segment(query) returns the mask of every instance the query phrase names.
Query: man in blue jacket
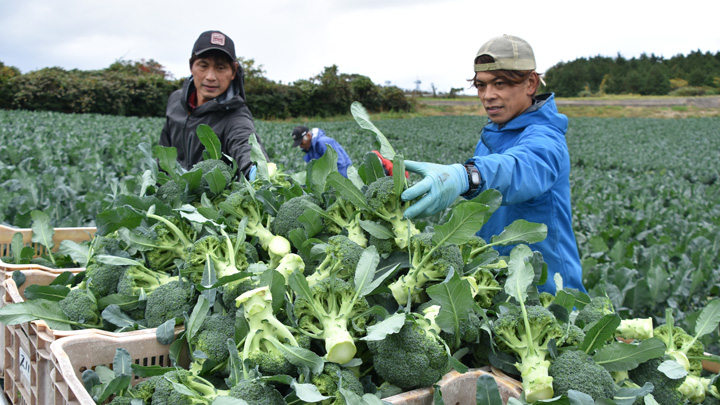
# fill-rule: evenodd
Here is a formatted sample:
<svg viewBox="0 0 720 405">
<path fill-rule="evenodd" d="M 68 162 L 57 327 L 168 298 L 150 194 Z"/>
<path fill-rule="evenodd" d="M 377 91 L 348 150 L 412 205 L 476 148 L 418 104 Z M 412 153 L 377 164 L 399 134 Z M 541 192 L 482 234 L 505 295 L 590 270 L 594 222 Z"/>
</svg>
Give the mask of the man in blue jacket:
<svg viewBox="0 0 720 405">
<path fill-rule="evenodd" d="M 442 165 L 424 162 L 405 161 L 406 169 L 424 176 L 422 180 L 402 194 L 404 201 L 423 197 L 406 210 L 405 216 L 409 218 L 431 215 L 447 208 L 460 196 L 470 199 L 487 189 L 497 189 L 503 196 L 502 204 L 477 234 L 486 240 L 501 233 L 505 227 L 518 219 L 545 224 L 549 230 L 546 239 L 530 247 L 542 254 L 548 268 L 548 281 L 537 288 L 555 294 L 556 288 L 553 278 L 556 273 L 562 276 L 563 286 L 586 291 L 582 283 L 582 270 L 572 223 L 569 174 L 570 162 L 565 136 L 568 124 L 567 116 L 558 113 L 552 93 L 535 95 L 541 79 L 536 70 L 534 54 L 529 44 L 518 37 L 505 35 L 490 40 L 479 49 L 474 62 L 475 76 L 473 82 L 490 121 L 482 131 L 473 156 L 463 164 Z M 512 246 L 498 249 L 501 254 L 508 254 Z"/>
<path fill-rule="evenodd" d="M 304 160 L 307 164 L 312 160 L 318 159 L 324 155 L 329 145 L 334 149 L 338 156 L 337 165 L 339 173 L 347 178 L 347 169 L 352 163 L 351 159 L 339 143 L 331 137 L 326 136 L 324 130 L 317 128 L 310 129 L 304 126 L 297 126 L 292 130 L 293 147 L 300 147 L 305 153 Z"/>
</svg>

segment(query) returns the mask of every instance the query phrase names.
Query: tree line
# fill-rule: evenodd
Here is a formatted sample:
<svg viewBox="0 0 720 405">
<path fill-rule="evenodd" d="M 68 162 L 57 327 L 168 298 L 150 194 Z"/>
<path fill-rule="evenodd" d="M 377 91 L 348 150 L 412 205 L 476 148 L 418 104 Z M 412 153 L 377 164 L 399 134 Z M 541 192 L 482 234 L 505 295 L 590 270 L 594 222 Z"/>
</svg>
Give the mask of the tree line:
<svg viewBox="0 0 720 405">
<path fill-rule="evenodd" d="M 46 68 L 22 74 L 19 69 L 0 62 L 0 108 L 73 113 L 94 113 L 125 116 L 164 116 L 167 98 L 171 92 L 181 87 L 183 80 L 171 78 L 160 64 L 152 60 L 143 61 L 117 61 L 106 69 L 89 71 L 67 70 L 57 67 Z M 720 94 L 720 53 L 702 52 L 698 50 L 685 55 L 680 54 L 667 59 L 651 54 L 643 54 L 637 58 L 594 56 L 556 64 L 544 74 L 545 85 L 540 90 L 555 92 L 558 97 L 586 97 L 607 94 L 671 95 L 688 96 Z M 298 117 L 324 117 L 347 114 L 350 103 L 358 100 L 371 112 L 394 111 L 410 111 L 413 105 L 407 91 L 394 86 L 376 86 L 368 76 L 341 73 L 336 65 L 326 67 L 316 76 L 286 84 L 267 79 L 261 66 L 252 59 L 239 58 L 244 71 L 247 101 L 254 116 L 261 119 L 284 119 Z"/>
<path fill-rule="evenodd" d="M 600 56 L 588 58 L 579 58 L 569 62 L 558 63 L 545 72 L 546 89 L 555 92 L 558 97 L 592 96 L 606 94 L 674 95 L 681 96 L 712 95 L 720 94 L 720 51 L 713 54 L 709 52 L 704 53 L 698 50 L 685 55 L 680 54 L 667 59 L 653 54 L 643 54 L 637 58 L 627 59 L 618 54 L 615 58 Z"/>
<path fill-rule="evenodd" d="M 167 98 L 172 92 L 182 87 L 183 79 L 172 79 L 160 64 L 152 60 L 148 61 L 117 61 L 106 69 L 90 71 L 68 70 L 57 67 L 45 68 L 23 74 L 17 68 L 0 63 L 0 108 L 71 113 L 94 113 L 123 116 L 164 117 Z M 324 117 L 346 114 L 352 101 L 359 101 L 371 112 L 411 110 L 411 103 L 403 90 L 395 86 L 380 86 L 373 83 L 370 78 L 357 74 L 342 74 L 335 65 L 326 68 L 317 76 L 287 84 L 278 83 L 265 77 L 261 66 L 256 66 L 254 59 L 239 59 L 244 71 L 246 99 L 254 116 L 261 119 L 303 117 Z"/>
</svg>

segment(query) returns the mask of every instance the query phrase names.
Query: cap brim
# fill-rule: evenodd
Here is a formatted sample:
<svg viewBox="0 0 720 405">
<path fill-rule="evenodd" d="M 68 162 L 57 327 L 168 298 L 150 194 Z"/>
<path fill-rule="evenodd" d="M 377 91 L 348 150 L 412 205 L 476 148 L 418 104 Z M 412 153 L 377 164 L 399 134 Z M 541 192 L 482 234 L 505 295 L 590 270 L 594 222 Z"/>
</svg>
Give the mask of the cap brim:
<svg viewBox="0 0 720 405">
<path fill-rule="evenodd" d="M 202 49 L 195 52 L 193 53 L 197 56 L 198 56 L 210 50 L 218 50 L 223 52 L 227 55 L 233 60 L 236 58 L 225 49 L 221 47 L 208 47 L 203 49 Z"/>
<path fill-rule="evenodd" d="M 300 139 L 295 139 L 292 146 L 295 147 L 299 146 L 301 144 L 302 140 L 302 138 L 298 138 Z"/>
</svg>

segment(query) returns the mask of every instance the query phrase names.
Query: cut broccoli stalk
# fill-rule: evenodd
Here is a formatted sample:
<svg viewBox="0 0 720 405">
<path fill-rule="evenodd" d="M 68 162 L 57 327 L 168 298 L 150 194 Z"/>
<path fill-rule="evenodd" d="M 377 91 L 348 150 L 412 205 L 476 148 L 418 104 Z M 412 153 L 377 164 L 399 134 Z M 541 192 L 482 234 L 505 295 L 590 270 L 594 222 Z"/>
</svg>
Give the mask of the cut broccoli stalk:
<svg viewBox="0 0 720 405">
<path fill-rule="evenodd" d="M 276 346 L 278 342 L 297 347 L 301 346 L 289 327 L 277 319 L 272 310 L 272 297 L 268 286 L 264 286 L 243 293 L 236 299 L 237 307 L 242 306 L 245 319 L 248 323 L 248 332 L 244 339 L 241 358 L 249 360 L 253 366 L 258 366 L 261 371 L 271 374 L 291 374 L 294 367 L 284 356 Z"/>
<path fill-rule="evenodd" d="M 353 204 L 342 198 L 337 198 L 335 202 L 328 208 L 326 218 L 331 222 L 326 224 L 326 230 L 331 233 L 337 235 L 342 234 L 344 230 L 347 231 L 347 237 L 362 247 L 367 247 L 368 241 L 364 231 L 360 225 L 360 212 Z"/>
<path fill-rule="evenodd" d="M 620 325 L 616 330 L 615 335 L 626 339 L 636 339 L 641 340 L 653 337 L 653 322 L 652 318 L 636 318 L 632 319 L 622 319 Z"/>
<path fill-rule="evenodd" d="M 230 193 L 224 201 L 220 202 L 218 205 L 224 213 L 232 215 L 229 219 L 234 218 L 236 222 L 231 222 L 230 225 L 236 227 L 240 224 L 243 219 L 247 218 L 247 223 L 244 230 L 245 234 L 251 237 L 257 237 L 260 244 L 263 250 L 267 251 L 270 243 L 274 236 L 270 228 L 271 217 L 262 209 L 261 205 L 255 198 L 252 192 L 246 188 Z"/>
<path fill-rule="evenodd" d="M 284 237 L 279 235 L 274 235 L 271 239 L 268 245 L 267 251 L 270 258 L 269 268 L 273 269 L 277 268 L 281 260 L 287 255 L 291 252 L 291 245 L 289 241 Z"/>
<path fill-rule="evenodd" d="M 302 257 L 297 254 L 293 253 L 289 253 L 281 258 L 275 270 L 282 274 L 285 278 L 287 285 L 290 274 L 296 271 L 303 273 L 305 268 L 305 265 Z"/>
<path fill-rule="evenodd" d="M 335 277 L 331 277 L 320 281 L 310 288 L 311 297 L 307 298 L 300 296 L 296 298 L 293 310 L 298 320 L 298 327 L 301 332 L 314 339 L 325 341 L 326 357 L 327 361 L 343 364 L 352 360 L 356 352 L 353 333 L 360 333 L 364 330 L 368 317 L 365 313 L 370 308 L 365 297 L 360 297 L 352 284 Z"/>
</svg>

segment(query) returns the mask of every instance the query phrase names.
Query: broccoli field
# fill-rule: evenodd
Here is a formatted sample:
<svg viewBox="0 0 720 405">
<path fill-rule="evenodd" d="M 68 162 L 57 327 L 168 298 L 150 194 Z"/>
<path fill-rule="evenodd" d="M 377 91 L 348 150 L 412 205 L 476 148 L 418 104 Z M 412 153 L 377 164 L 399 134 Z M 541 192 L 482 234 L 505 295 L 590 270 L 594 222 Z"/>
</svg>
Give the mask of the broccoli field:
<svg viewBox="0 0 720 405">
<path fill-rule="evenodd" d="M 571 118 L 567 137 L 572 164 L 574 222 L 588 295 L 561 290 L 554 299 L 537 294 L 531 285 L 542 276 L 542 260 L 526 246 L 542 234 L 542 227 L 527 223 L 509 227 L 497 243 L 519 244 L 509 258 L 493 255 L 492 241 L 475 240 L 472 236 L 499 197 L 490 190 L 472 201 L 461 201 L 441 215 L 413 223 L 395 220 L 403 207 L 392 198 L 403 177 L 379 177 L 377 163 L 365 155 L 373 149 L 374 135 L 353 121 L 309 122 L 337 140 L 352 157 L 358 176 L 351 181 L 331 171 L 332 165 L 321 159 L 307 173 L 300 149 L 291 148 L 290 132 L 296 123 L 255 122 L 273 165 L 261 166 L 260 179 L 252 184 L 232 183 L 224 166 L 208 161 L 203 169 L 179 174 L 170 166 L 159 172 L 152 154 L 163 120 L 0 110 L 0 223 L 29 228 L 35 210 L 43 211 L 55 227 L 97 226 L 99 235 L 84 280 L 64 279 L 67 296 L 85 305 L 88 295 L 77 293 L 76 284 L 87 288 L 100 306 L 66 321 L 67 326 L 127 330 L 141 326 L 157 298 L 180 312 L 161 310 L 148 326 L 171 330 L 177 322 L 196 326 L 181 339 L 194 355 L 190 374 L 172 373 L 158 385 L 183 386 L 206 398 L 219 395 L 212 382 L 219 374 L 235 382 L 262 374 L 260 390 L 275 386 L 287 398 L 305 402 L 324 394 L 353 398 L 390 388 L 412 389 L 438 379 L 437 375 L 412 375 L 411 370 L 447 370 L 491 364 L 522 379 L 527 402 L 553 398 L 552 376 L 564 381 L 571 377 L 557 362 L 597 362 L 581 372 L 615 387 L 587 394 L 597 399 L 613 395 L 642 396 L 649 392 L 646 382 L 669 387 L 669 377 L 679 389 L 653 393 L 675 398 L 666 403 L 700 402 L 716 386 L 697 368 L 702 351 L 717 353 L 720 273 L 720 163 L 718 159 L 720 118 L 670 120 Z M 395 150 L 407 159 L 447 163 L 463 162 L 473 150 L 485 118 L 478 116 L 454 116 L 374 121 Z M 243 324 L 206 342 L 207 324 L 228 325 L 222 318 L 235 304 L 243 309 Z M 673 377 L 651 375 L 656 367 L 640 375 L 635 365 L 661 362 Z M 121 279 L 111 281 L 115 291 L 99 291 L 108 269 L 123 269 Z M 572 396 L 576 382 L 569 382 L 554 394 Z M 188 293 L 171 269 L 196 287 Z M 393 355 L 417 361 L 400 369 Z M 423 353 L 400 353 L 397 347 L 422 347 Z M 609 341 L 615 335 L 636 339 L 636 344 Z M 336 380 L 349 368 L 367 379 L 347 377 Z M 171 185 L 192 184 L 178 194 Z M 239 340 L 237 330 L 244 328 L 247 337 Z M 651 324 L 628 324 L 643 318 Z M 619 351 L 632 361 L 621 363 Z M 486 352 L 491 340 L 497 352 Z M 657 326 L 654 339 L 646 334 Z M 448 306 L 461 309 L 448 315 Z"/>
</svg>

